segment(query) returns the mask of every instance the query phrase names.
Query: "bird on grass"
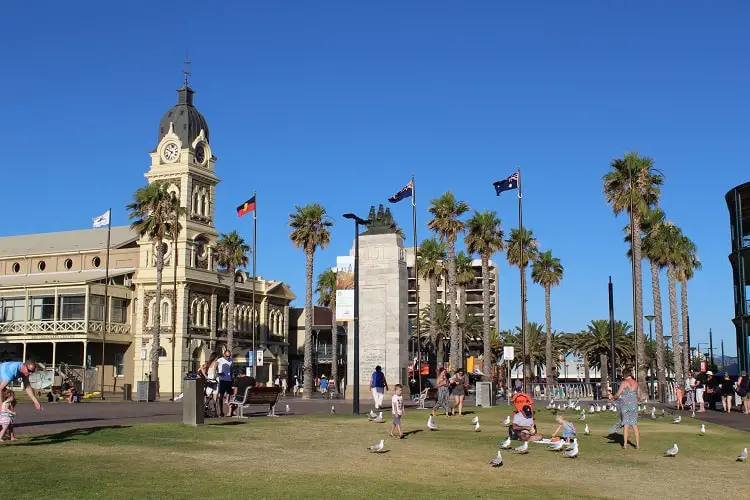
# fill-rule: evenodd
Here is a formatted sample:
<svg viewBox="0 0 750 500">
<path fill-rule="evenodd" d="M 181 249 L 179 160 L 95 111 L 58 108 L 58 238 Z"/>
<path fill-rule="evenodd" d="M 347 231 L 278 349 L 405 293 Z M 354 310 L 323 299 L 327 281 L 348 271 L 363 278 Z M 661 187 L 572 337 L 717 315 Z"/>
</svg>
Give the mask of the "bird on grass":
<svg viewBox="0 0 750 500">
<path fill-rule="evenodd" d="M 471 422 L 473 424 L 477 424 L 479 421 L 479 416 L 477 415 L 476 417 L 475 415 Z"/>
<path fill-rule="evenodd" d="M 736 460 L 742 462 L 746 462 L 748 457 L 748 449 L 746 448 L 744 448 L 742 452 L 738 455 Z"/>
<path fill-rule="evenodd" d="M 595 408 L 593 404 L 592 403 L 589 407 L 589 413 L 592 414 L 595 412 Z"/>
<path fill-rule="evenodd" d="M 553 451 L 559 451 L 563 449 L 564 442 L 563 440 L 559 440 L 550 444 L 547 448 L 548 450 Z"/>
<path fill-rule="evenodd" d="M 588 424 L 586 424 L 584 428 L 584 434 L 586 435 L 590 435 L 590 432 Z"/>
<path fill-rule="evenodd" d="M 507 437 L 503 442 L 499 443 L 500 450 L 501 449 L 510 449 L 511 447 L 511 438 L 509 437 Z"/>
<path fill-rule="evenodd" d="M 377 415 L 375 419 L 372 420 L 372 421 L 377 423 L 381 423 L 384 421 L 383 417 L 383 413 L 381 410 Z"/>
<path fill-rule="evenodd" d="M 700 428 L 700 435 L 705 435 L 706 433 L 706 431 L 705 424 L 703 423 Z"/>
<path fill-rule="evenodd" d="M 567 451 L 564 452 L 563 455 L 566 458 L 577 458 L 579 450 L 578 449 L 578 445 L 577 440 L 574 439 L 573 443 L 573 447 Z"/>
<path fill-rule="evenodd" d="M 662 408 L 661 415 L 663 418 L 665 415 L 665 410 L 666 409 Z"/>
<path fill-rule="evenodd" d="M 566 450 L 570 450 L 574 448 L 577 448 L 578 444 L 577 442 L 577 438 L 574 438 L 572 442 L 570 443 L 565 443 L 563 447 Z"/>
<path fill-rule="evenodd" d="M 510 416 L 505 416 L 507 417 L 503 420 L 502 425 L 506 426 L 510 425 L 511 421 L 511 420 Z"/>
<path fill-rule="evenodd" d="M 650 416 L 651 420 L 656 420 L 657 418 L 654 407 L 652 407 L 652 410 Z"/>
<path fill-rule="evenodd" d="M 427 426 L 431 431 L 435 431 L 438 430 L 438 427 L 436 423 L 435 423 L 432 415 L 431 414 L 428 418 Z"/>
<path fill-rule="evenodd" d="M 675 417 L 672 422 L 673 424 L 677 424 L 681 423 L 681 416 L 679 415 Z"/>
<path fill-rule="evenodd" d="M 586 416 L 585 412 L 581 412 L 579 419 L 579 420 L 584 421 L 585 421 L 586 417 Z"/>
<path fill-rule="evenodd" d="M 478 420 L 477 420 L 473 427 L 474 432 L 480 432 L 480 425 Z"/>
<path fill-rule="evenodd" d="M 514 450 L 520 454 L 524 454 L 528 453 L 528 442 L 524 442 L 518 447 Z"/>
<path fill-rule="evenodd" d="M 375 419 L 377 417 L 377 413 L 374 412 L 374 410 L 370 410 L 370 411 L 368 414 L 368 419 L 371 420 Z"/>
<path fill-rule="evenodd" d="M 336 413 L 335 408 L 335 407 L 333 404 L 331 407 L 331 414 L 335 414 Z"/>
<path fill-rule="evenodd" d="M 377 443 L 372 445 L 367 449 L 371 452 L 377 453 L 381 452 L 384 448 L 384 440 L 382 439 Z"/>
<path fill-rule="evenodd" d="M 503 465 L 503 461 L 501 453 L 500 449 L 499 451 L 498 449 L 497 456 L 492 459 L 489 463 L 494 467 L 500 467 Z"/>
<path fill-rule="evenodd" d="M 679 450 L 679 449 L 676 443 L 674 443 L 672 448 L 669 449 L 664 452 L 664 456 L 669 457 L 674 457 L 678 454 Z"/>
<path fill-rule="evenodd" d="M 289 414 L 291 412 L 290 405 L 287 404 L 285 409 L 287 414 Z"/>
</svg>

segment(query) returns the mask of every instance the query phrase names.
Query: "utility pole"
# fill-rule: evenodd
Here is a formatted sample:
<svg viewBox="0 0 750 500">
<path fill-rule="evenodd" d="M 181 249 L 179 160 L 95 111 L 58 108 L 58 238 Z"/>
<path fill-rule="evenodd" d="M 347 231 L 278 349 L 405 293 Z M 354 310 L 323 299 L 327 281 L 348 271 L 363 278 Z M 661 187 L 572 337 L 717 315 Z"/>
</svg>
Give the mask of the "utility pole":
<svg viewBox="0 0 750 500">
<path fill-rule="evenodd" d="M 713 330 L 709 329 L 709 343 L 710 359 L 711 365 L 714 365 L 714 356 L 713 352 L 712 335 L 712 331 Z"/>
<path fill-rule="evenodd" d="M 721 346 L 722 362 L 722 371 L 725 371 L 726 369 L 726 364 L 724 354 L 724 343 L 722 338 L 721 342 Z"/>
</svg>

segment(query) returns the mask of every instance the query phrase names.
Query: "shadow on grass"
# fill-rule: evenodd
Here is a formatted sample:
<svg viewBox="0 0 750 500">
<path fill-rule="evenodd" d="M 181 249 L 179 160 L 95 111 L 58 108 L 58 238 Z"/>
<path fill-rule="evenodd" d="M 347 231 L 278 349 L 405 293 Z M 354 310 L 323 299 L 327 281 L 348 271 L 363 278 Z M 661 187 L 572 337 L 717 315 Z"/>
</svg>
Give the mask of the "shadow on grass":
<svg viewBox="0 0 750 500">
<path fill-rule="evenodd" d="M 99 421 L 105 419 L 99 418 L 92 418 L 75 418 L 67 419 L 49 420 L 37 422 L 30 422 L 17 424 L 13 424 L 15 428 L 31 427 L 35 427 L 39 426 L 61 424 L 78 422 L 82 422 Z"/>
<path fill-rule="evenodd" d="M 617 444 L 621 447 L 624 447 L 624 435 L 622 434 L 616 433 L 612 433 L 604 438 L 609 440 L 609 444 Z M 632 444 L 629 439 L 628 444 Z"/>
<path fill-rule="evenodd" d="M 233 420 L 229 421 L 220 421 L 208 422 L 208 425 L 217 426 L 230 426 L 243 425 L 247 422 L 239 420 L 238 420 Z"/>
<path fill-rule="evenodd" d="M 12 446 L 31 446 L 48 445 L 62 443 L 72 441 L 78 438 L 90 436 L 102 430 L 121 429 L 127 429 L 131 426 L 115 425 L 113 426 L 106 426 L 77 429 L 73 429 L 52 434 L 33 436 L 28 439 L 28 441 L 24 441 L 16 443 Z"/>
<path fill-rule="evenodd" d="M 418 429 L 416 430 L 408 431 L 403 433 L 403 437 L 406 438 L 406 437 L 419 433 L 424 431 L 422 429 Z"/>
</svg>

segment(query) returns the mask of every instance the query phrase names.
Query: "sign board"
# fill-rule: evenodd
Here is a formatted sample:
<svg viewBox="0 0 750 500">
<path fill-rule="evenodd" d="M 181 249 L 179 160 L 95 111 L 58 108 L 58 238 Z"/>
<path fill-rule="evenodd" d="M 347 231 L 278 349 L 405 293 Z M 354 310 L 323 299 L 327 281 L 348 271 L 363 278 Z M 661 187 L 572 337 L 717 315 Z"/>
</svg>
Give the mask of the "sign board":
<svg viewBox="0 0 750 500">
<path fill-rule="evenodd" d="M 706 372 L 707 370 L 707 366 L 706 361 L 701 361 L 700 364 L 700 371 L 702 372 Z"/>
<path fill-rule="evenodd" d="M 256 351 L 256 355 L 257 365 L 258 367 L 263 366 L 263 351 L 264 350 L 260 349 Z"/>
<path fill-rule="evenodd" d="M 336 263 L 336 321 L 350 321 L 354 319 L 354 257 L 350 256 L 337 256 Z"/>
<path fill-rule="evenodd" d="M 253 351 L 248 351 L 247 356 L 248 366 L 251 367 L 252 367 L 254 362 L 253 355 Z"/>
<path fill-rule="evenodd" d="M 140 352 L 140 360 L 146 360 L 147 358 L 147 354 L 145 349 L 142 349 Z"/>
<path fill-rule="evenodd" d="M 514 358 L 514 347 L 512 346 L 505 346 L 504 349 L 504 357 L 505 361 L 512 361 Z"/>
</svg>

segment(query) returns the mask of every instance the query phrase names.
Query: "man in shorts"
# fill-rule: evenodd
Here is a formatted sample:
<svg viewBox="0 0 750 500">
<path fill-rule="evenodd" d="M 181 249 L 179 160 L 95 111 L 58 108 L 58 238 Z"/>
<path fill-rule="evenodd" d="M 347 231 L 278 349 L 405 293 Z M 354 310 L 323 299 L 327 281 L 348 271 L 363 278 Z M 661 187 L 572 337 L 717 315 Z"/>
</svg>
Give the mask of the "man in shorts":
<svg viewBox="0 0 750 500">
<path fill-rule="evenodd" d="M 218 392 L 219 416 L 224 417 L 224 396 L 227 395 L 227 400 L 230 398 L 233 391 L 233 382 L 231 368 L 233 362 L 230 351 L 226 350 L 223 355 L 223 357 L 218 360 L 217 366 Z"/>
<path fill-rule="evenodd" d="M 6 362 L 0 363 L 0 393 L 11 382 L 18 379 L 22 379 L 23 387 L 25 391 L 33 403 L 37 411 L 43 410 L 35 395 L 29 383 L 29 376 L 36 371 L 36 364 L 32 359 L 25 362 Z"/>
</svg>

